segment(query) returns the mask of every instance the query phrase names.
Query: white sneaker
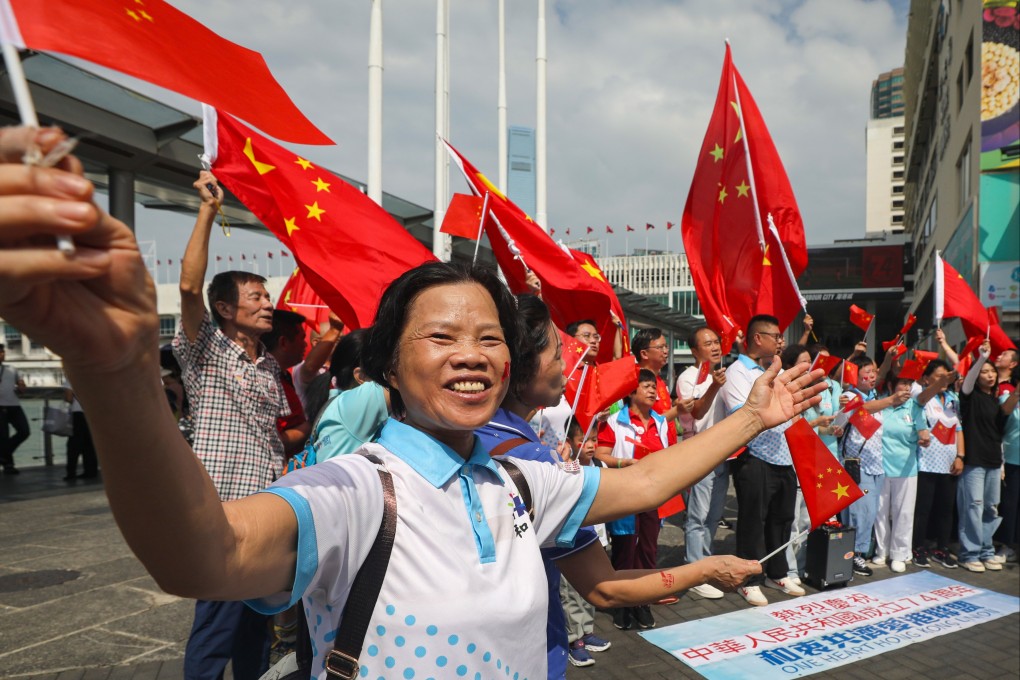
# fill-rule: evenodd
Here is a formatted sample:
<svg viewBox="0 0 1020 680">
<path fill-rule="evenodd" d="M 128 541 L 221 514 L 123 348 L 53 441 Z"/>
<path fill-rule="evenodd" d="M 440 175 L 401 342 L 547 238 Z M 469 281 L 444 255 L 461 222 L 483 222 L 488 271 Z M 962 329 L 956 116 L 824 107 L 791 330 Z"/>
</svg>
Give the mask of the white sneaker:
<svg viewBox="0 0 1020 680">
<path fill-rule="evenodd" d="M 768 601 L 761 591 L 760 587 L 756 586 L 751 586 L 747 587 L 741 587 L 736 590 L 747 602 L 753 606 L 764 606 L 768 604 Z"/>
<path fill-rule="evenodd" d="M 786 579 L 787 582 L 791 582 L 799 586 L 802 585 L 802 580 L 798 577 L 800 576 L 793 575 L 792 576 L 788 576 Z"/>
<path fill-rule="evenodd" d="M 877 555 L 872 558 L 871 563 L 878 567 L 886 567 L 886 556 L 879 556 Z"/>
<path fill-rule="evenodd" d="M 979 561 L 973 561 L 969 562 L 964 562 L 960 563 L 961 567 L 968 571 L 976 573 L 984 573 L 986 569 L 985 565 Z"/>
<path fill-rule="evenodd" d="M 993 571 L 999 571 L 1003 569 L 1002 563 L 996 562 L 991 560 L 987 560 L 982 563 L 986 570 Z"/>
<path fill-rule="evenodd" d="M 720 599 L 724 597 L 725 593 L 711 585 L 706 583 L 692 588 L 690 590 L 706 599 Z"/>
<path fill-rule="evenodd" d="M 792 578 L 788 577 L 777 581 L 766 577 L 765 584 L 767 587 L 779 590 L 791 596 L 802 596 L 806 594 L 806 591 L 797 584 L 793 583 Z"/>
<path fill-rule="evenodd" d="M 899 573 L 903 573 L 906 569 L 906 565 L 904 561 L 898 560 L 892 560 L 890 564 L 890 568 L 892 572 Z"/>
</svg>

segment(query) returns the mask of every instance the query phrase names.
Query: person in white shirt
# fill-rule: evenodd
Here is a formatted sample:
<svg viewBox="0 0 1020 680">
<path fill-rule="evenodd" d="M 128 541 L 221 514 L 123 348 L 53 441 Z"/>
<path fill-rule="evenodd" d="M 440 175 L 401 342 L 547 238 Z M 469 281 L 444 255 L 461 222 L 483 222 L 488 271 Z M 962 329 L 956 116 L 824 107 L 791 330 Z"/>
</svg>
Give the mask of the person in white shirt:
<svg viewBox="0 0 1020 680">
<path fill-rule="evenodd" d="M 722 357 L 720 336 L 708 326 L 702 326 L 689 335 L 688 344 L 697 363 L 680 374 L 676 386 L 676 394 L 681 403 L 689 404 L 688 409 L 681 409 L 680 417 L 685 440 L 704 431 L 725 417 L 725 406 L 717 394 L 726 381 L 725 371 L 720 364 Z M 692 563 L 711 555 L 716 530 L 722 517 L 729 485 L 728 464 L 724 461 L 689 489 L 684 529 L 687 562 Z M 691 588 L 693 592 L 710 599 L 722 598 L 724 593 L 710 584 L 704 584 Z"/>
<path fill-rule="evenodd" d="M 19 398 L 25 387 L 25 382 L 16 369 L 4 363 L 6 352 L 5 346 L 0 343 L 0 465 L 3 469 L 3 474 L 15 475 L 19 473 L 14 462 L 14 452 L 29 436 L 29 426 Z M 10 428 L 14 429 L 14 435 L 10 436 Z"/>
</svg>

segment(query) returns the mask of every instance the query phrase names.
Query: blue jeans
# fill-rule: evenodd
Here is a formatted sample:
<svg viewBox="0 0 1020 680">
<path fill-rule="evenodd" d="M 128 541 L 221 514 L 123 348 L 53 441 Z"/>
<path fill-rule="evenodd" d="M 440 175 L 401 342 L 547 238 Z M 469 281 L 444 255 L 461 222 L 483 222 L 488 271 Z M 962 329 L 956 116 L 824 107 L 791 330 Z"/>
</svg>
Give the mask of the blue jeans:
<svg viewBox="0 0 1020 680">
<path fill-rule="evenodd" d="M 256 612 L 242 602 L 234 601 L 224 602 L 197 600 L 193 627 L 186 646 L 184 676 L 185 680 L 222 680 L 227 661 L 232 661 L 233 677 L 237 680 L 256 680 L 268 670 L 269 636 L 269 617 Z"/>
<path fill-rule="evenodd" d="M 684 526 L 687 562 L 691 563 L 712 555 L 712 547 L 719 521 L 723 514 L 729 484 L 727 463 L 723 462 L 690 489 L 687 504 L 687 514 Z"/>
<path fill-rule="evenodd" d="M 855 552 L 865 557 L 870 550 L 872 539 L 872 533 L 877 514 L 878 502 L 884 480 L 884 474 L 871 475 L 861 470 L 861 480 L 859 486 L 866 495 L 852 504 L 843 512 L 844 523 L 856 530 L 855 545 Z"/>
<path fill-rule="evenodd" d="M 806 556 L 807 534 L 804 534 L 794 543 L 787 547 L 786 553 L 789 571 L 787 576 L 800 578 L 804 571 Z M 791 528 L 791 539 L 802 533 L 811 529 L 811 519 L 806 506 L 801 488 L 798 486 L 794 518 Z"/>
<path fill-rule="evenodd" d="M 959 536 L 961 544 L 960 562 L 964 563 L 969 562 L 989 560 L 996 554 L 992 540 L 994 532 L 1002 520 L 998 515 L 997 508 L 1000 498 L 1000 469 L 965 465 L 957 489 L 957 500 L 959 516 Z"/>
</svg>

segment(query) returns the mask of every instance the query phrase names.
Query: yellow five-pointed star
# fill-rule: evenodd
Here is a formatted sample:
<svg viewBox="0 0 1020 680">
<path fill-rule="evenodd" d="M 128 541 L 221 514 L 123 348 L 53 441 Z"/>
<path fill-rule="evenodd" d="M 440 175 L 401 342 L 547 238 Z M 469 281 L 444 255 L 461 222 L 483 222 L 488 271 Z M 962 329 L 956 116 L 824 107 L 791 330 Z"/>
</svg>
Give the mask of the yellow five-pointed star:
<svg viewBox="0 0 1020 680">
<path fill-rule="evenodd" d="M 728 195 L 724 187 L 723 186 L 720 190 L 718 197 L 718 201 L 721 203 L 724 203 L 725 199 Z"/>
<path fill-rule="evenodd" d="M 307 218 L 313 218 L 320 222 L 321 222 L 321 214 L 324 214 L 326 211 L 318 207 L 317 201 L 310 205 L 304 205 L 308 210 Z"/>
<path fill-rule="evenodd" d="M 828 473 L 832 473 L 833 472 L 833 468 L 830 467 L 826 469 Z"/>
<path fill-rule="evenodd" d="M 765 249 L 763 255 L 763 266 L 771 266 L 771 262 L 768 258 L 768 254 L 769 244 L 766 244 Z"/>
<path fill-rule="evenodd" d="M 824 475 L 823 473 L 819 473 L 818 476 L 819 479 L 824 479 Z"/>
<path fill-rule="evenodd" d="M 305 159 L 301 157 L 297 157 L 297 158 L 294 162 L 302 167 L 304 170 L 313 169 L 314 167 L 310 162 Z"/>
<path fill-rule="evenodd" d="M 817 488 L 822 488 L 822 485 L 819 481 L 816 485 Z"/>
<path fill-rule="evenodd" d="M 285 225 L 287 232 L 288 236 L 292 235 L 294 231 L 299 230 L 299 228 L 296 224 L 296 218 L 285 219 Z"/>
<path fill-rule="evenodd" d="M 848 488 L 849 490 L 849 485 L 841 485 L 837 484 L 836 488 L 831 491 L 837 495 L 837 499 L 844 497 L 849 497 Z"/>
<path fill-rule="evenodd" d="M 713 157 L 715 162 L 717 162 L 723 158 L 724 152 L 723 148 L 716 143 L 713 150 L 709 152 Z"/>
<path fill-rule="evenodd" d="M 141 10 L 138 12 L 141 17 L 149 21 L 154 23 L 154 19 L 145 11 Z"/>
<path fill-rule="evenodd" d="M 330 183 L 323 181 L 321 177 L 311 182 L 316 186 L 317 193 L 323 191 L 330 193 Z"/>
<path fill-rule="evenodd" d="M 750 186 L 743 179 L 740 184 L 735 187 L 738 191 L 738 197 L 748 197 L 748 193 Z"/>
<path fill-rule="evenodd" d="M 140 21 L 142 20 L 140 16 L 136 13 L 130 9 L 125 8 L 125 12 L 132 18 L 136 21 Z"/>
<path fill-rule="evenodd" d="M 245 144 L 243 151 L 244 155 L 248 158 L 260 175 L 264 175 L 274 170 L 276 166 L 256 160 L 251 137 L 247 138 Z"/>
<path fill-rule="evenodd" d="M 606 282 L 600 270 L 589 262 L 585 262 L 581 267 L 583 269 L 592 277 L 604 282 Z"/>
</svg>

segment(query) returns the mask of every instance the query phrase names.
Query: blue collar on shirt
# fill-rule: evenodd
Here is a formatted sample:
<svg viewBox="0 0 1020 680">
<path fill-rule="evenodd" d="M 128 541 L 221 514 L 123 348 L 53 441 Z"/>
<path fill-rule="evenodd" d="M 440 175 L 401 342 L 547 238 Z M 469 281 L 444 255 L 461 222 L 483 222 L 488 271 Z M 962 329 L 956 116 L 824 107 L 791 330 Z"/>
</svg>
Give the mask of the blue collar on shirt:
<svg viewBox="0 0 1020 680">
<path fill-rule="evenodd" d="M 744 354 L 739 354 L 737 358 L 747 369 L 752 370 L 757 370 L 763 372 L 765 369 L 760 366 L 755 360 L 748 356 Z"/>
<path fill-rule="evenodd" d="M 529 423 L 519 416 L 506 409 L 501 407 L 496 412 L 488 424 L 489 426 L 502 431 L 506 431 L 519 437 L 527 439 L 532 442 L 539 443 L 540 441 L 534 430 Z"/>
<path fill-rule="evenodd" d="M 498 464 L 490 458 L 488 452 L 480 443 L 476 435 L 471 454 L 467 462 L 449 447 L 421 431 L 389 417 L 384 424 L 377 442 L 405 462 L 436 488 L 440 488 L 458 473 L 465 464 L 487 468 L 498 477 Z"/>
<path fill-rule="evenodd" d="M 877 391 L 873 388 L 867 393 L 862 392 L 862 391 L 855 387 L 850 387 L 847 391 L 855 393 L 860 396 L 861 396 L 864 401 L 871 401 L 877 398 Z"/>
</svg>

